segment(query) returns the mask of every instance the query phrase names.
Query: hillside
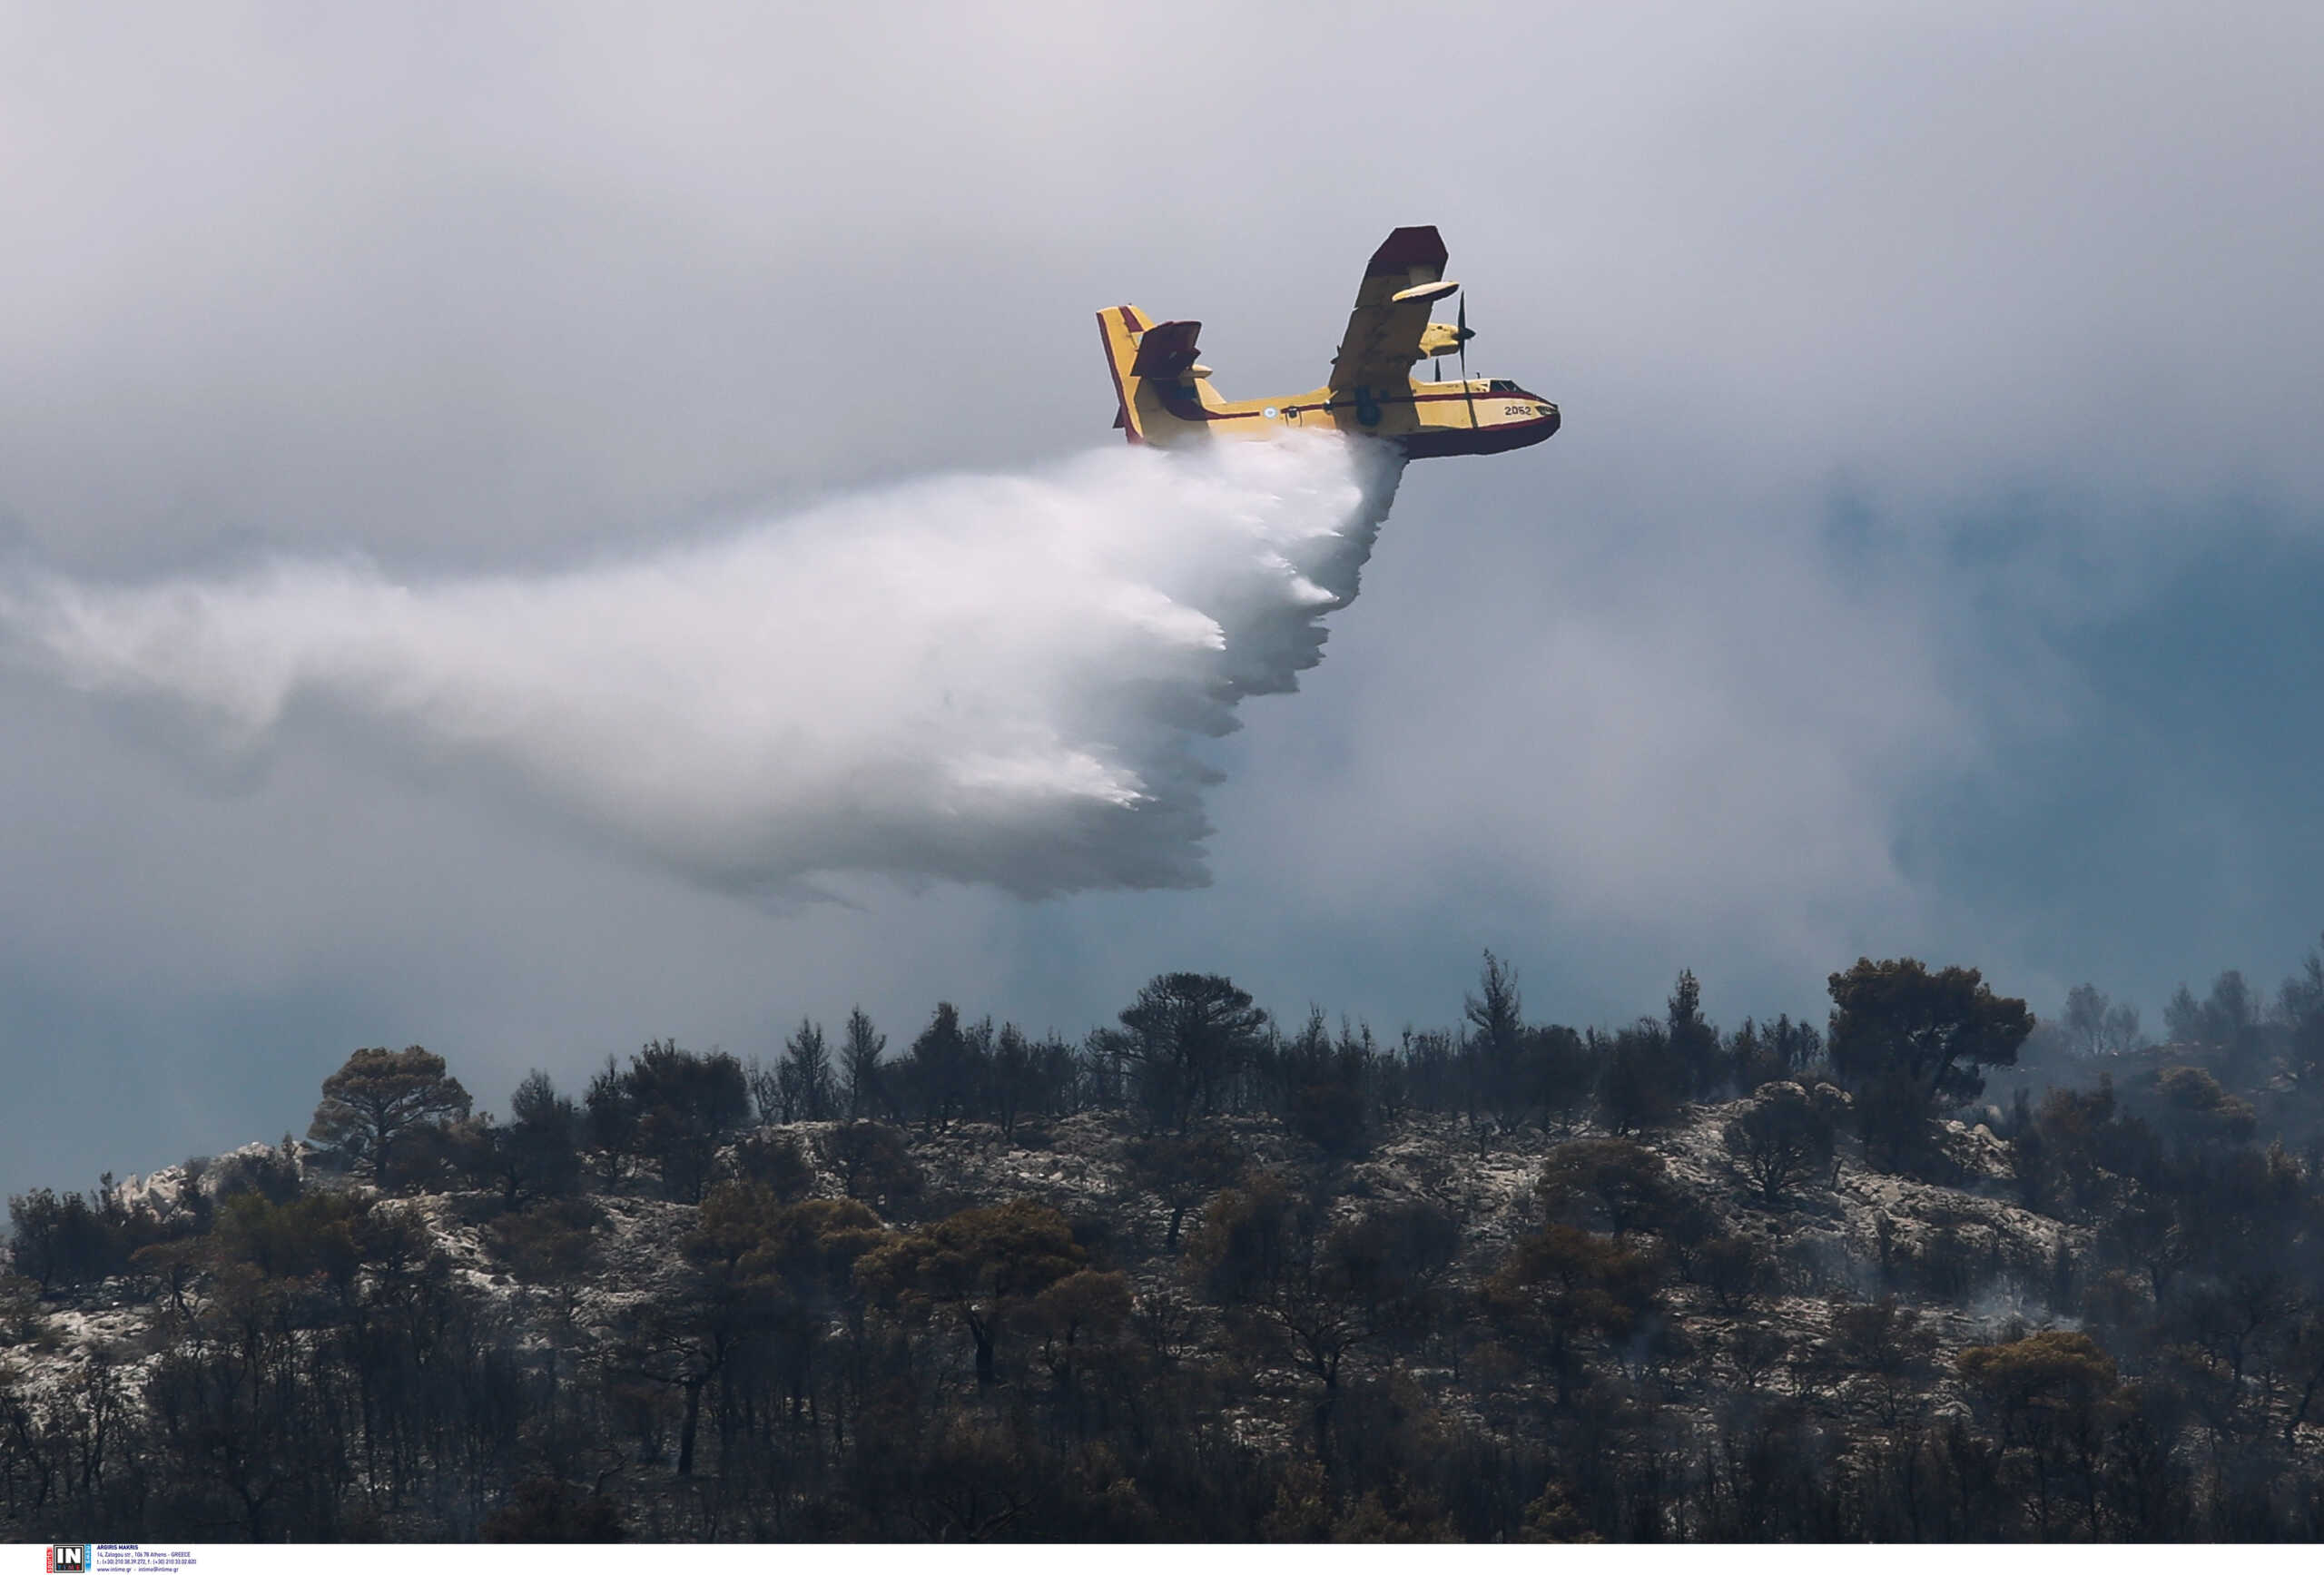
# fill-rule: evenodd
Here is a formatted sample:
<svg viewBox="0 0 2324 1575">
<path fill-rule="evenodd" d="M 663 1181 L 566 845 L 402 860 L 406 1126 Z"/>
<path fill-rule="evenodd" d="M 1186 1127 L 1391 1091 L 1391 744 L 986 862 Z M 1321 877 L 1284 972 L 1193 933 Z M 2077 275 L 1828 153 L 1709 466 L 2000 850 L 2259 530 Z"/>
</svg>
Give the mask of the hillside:
<svg viewBox="0 0 2324 1575">
<path fill-rule="evenodd" d="M 858 1060 L 856 1088 L 815 1068 L 760 1073 L 658 1042 L 574 1102 L 529 1079 L 506 1124 L 478 1117 L 436 1057 L 364 1050 L 328 1083 L 314 1140 L 253 1147 L 67 1197 L 16 1198 L 0 1422 L 0 1511 L 19 1541 L 68 1523 L 101 1539 L 1679 1539 L 2313 1538 L 2324 1530 L 2324 1210 L 2315 1162 L 2284 1143 L 2305 1097 L 2293 1040 L 2142 1050 L 2036 1098 L 1887 1125 L 1837 1013 L 1832 1048 L 1756 1028 L 1705 1038 L 1683 989 L 1669 1020 L 1610 1037 L 1529 1029 L 1506 1038 L 1531 1095 L 1492 1100 L 1492 1013 L 1440 1064 L 1426 1036 L 1386 1050 L 1348 1033 L 1253 1039 L 1229 1082 L 1155 1084 L 1122 1039 L 1051 1048 L 1069 1078 L 1002 1094 L 1012 1056 L 1037 1068 L 1044 1048 L 988 1037 L 980 1079 L 949 1097 L 944 1048 Z M 425 1117 L 368 1127 L 344 1115 L 386 1088 Z"/>
</svg>

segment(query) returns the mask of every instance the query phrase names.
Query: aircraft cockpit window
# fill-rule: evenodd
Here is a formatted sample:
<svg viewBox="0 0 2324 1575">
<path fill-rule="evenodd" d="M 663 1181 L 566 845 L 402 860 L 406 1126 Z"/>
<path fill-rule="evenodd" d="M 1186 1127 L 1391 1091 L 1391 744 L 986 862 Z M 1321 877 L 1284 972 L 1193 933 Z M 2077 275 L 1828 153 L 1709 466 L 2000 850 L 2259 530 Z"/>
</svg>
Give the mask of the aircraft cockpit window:
<svg viewBox="0 0 2324 1575">
<path fill-rule="evenodd" d="M 1489 380 L 1488 392 L 1496 393 L 1513 393 L 1517 391 L 1517 386 L 1512 380 L 1497 379 Z"/>
</svg>

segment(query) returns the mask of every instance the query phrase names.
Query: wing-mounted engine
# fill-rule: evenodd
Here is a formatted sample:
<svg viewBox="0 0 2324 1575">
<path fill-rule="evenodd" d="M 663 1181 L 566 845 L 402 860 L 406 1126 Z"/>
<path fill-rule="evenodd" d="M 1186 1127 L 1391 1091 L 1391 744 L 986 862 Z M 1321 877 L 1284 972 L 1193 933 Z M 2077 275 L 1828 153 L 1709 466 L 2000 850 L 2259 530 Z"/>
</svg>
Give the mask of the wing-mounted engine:
<svg viewBox="0 0 2324 1575">
<path fill-rule="evenodd" d="M 1414 359 L 1420 360 L 1458 352 L 1475 333 L 1462 325 L 1430 321 L 1423 331 Z"/>
</svg>

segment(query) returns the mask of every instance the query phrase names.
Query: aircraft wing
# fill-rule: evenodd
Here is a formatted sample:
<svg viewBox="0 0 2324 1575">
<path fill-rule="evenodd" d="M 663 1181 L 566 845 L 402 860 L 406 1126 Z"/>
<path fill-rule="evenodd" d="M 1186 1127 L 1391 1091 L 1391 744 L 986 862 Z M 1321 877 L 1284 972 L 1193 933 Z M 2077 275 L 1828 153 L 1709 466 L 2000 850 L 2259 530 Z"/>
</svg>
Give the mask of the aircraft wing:
<svg viewBox="0 0 2324 1575">
<path fill-rule="evenodd" d="M 1431 304 L 1459 287 L 1442 279 L 1447 254 L 1435 226 L 1397 228 L 1378 248 L 1370 260 L 1329 380 L 1331 388 L 1403 387 L 1421 355 L 1422 338 L 1430 319 Z"/>
</svg>

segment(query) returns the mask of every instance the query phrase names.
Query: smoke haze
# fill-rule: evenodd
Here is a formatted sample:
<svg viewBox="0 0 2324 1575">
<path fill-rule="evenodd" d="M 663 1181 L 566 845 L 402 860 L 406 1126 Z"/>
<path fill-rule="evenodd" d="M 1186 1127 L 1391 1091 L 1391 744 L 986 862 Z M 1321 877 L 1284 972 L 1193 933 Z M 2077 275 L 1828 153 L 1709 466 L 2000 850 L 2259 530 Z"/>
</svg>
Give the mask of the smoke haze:
<svg viewBox="0 0 2324 1575">
<path fill-rule="evenodd" d="M 790 894 L 811 874 L 853 871 L 992 884 L 1019 894 L 1205 885 L 1202 739 L 1232 732 L 1244 696 L 1290 690 L 1322 655 L 1322 615 L 1352 601 L 1401 468 L 1380 447 L 1321 438 L 1177 455 L 1125 448 L 1020 476 L 954 475 L 850 497 L 656 553 L 549 574 L 401 582 L 367 563 L 280 559 L 242 576 L 120 586 L 41 576 L 0 601 L 15 645 L 77 689 L 182 706 L 209 743 L 245 760 L 310 716 L 386 733 L 394 746 L 474 764 L 696 881 L 729 891 Z"/>
</svg>

